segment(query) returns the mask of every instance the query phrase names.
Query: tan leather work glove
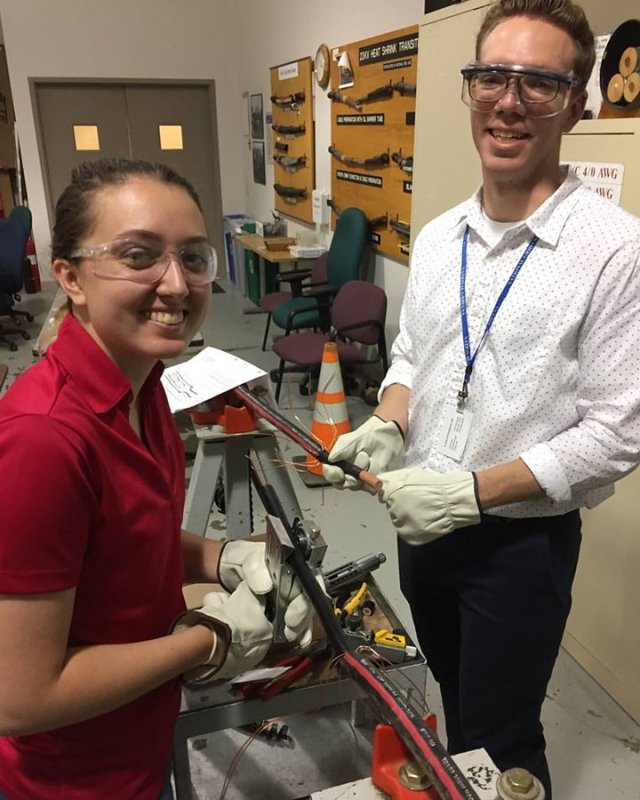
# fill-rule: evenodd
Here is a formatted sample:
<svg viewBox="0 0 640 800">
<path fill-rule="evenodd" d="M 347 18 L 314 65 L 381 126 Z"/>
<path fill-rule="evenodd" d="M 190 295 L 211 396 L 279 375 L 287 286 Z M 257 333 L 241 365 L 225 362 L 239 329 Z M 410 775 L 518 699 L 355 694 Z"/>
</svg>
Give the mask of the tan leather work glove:
<svg viewBox="0 0 640 800">
<path fill-rule="evenodd" d="M 228 679 L 254 667 L 264 659 L 272 643 L 273 629 L 264 612 L 265 598 L 257 596 L 252 592 L 247 582 L 241 582 L 231 595 L 224 592 L 211 592 L 205 595 L 203 605 L 200 609 L 188 611 L 178 617 L 171 632 L 176 633 L 194 625 L 204 625 L 212 630 L 214 637 L 213 647 L 206 663 L 191 670 L 183 676 L 187 685 L 200 685 L 214 681 Z"/>
<path fill-rule="evenodd" d="M 265 561 L 266 546 L 264 542 L 257 542 L 240 539 L 227 541 L 223 546 L 220 553 L 218 565 L 218 576 L 220 584 L 228 592 L 233 592 L 242 581 L 246 581 L 254 594 L 259 595 L 267 594 L 273 588 L 273 582 Z"/>
<path fill-rule="evenodd" d="M 406 468 L 377 475 L 382 484 L 379 496 L 386 506 L 399 536 L 412 545 L 426 544 L 456 529 L 477 524 L 481 519 L 475 474 L 471 472 L 457 472 L 444 474 L 419 468 Z"/>
<path fill-rule="evenodd" d="M 374 415 L 354 431 L 340 436 L 328 455 L 331 461 L 346 460 L 376 476 L 387 469 L 393 460 L 404 451 L 404 436 L 399 425 L 394 421 L 385 421 Z M 340 467 L 327 463 L 323 468 L 323 475 L 335 488 L 342 489 L 347 488 L 353 490 L 362 489 L 364 485 L 361 481 L 345 474 Z"/>
<path fill-rule="evenodd" d="M 246 581 L 253 594 L 260 596 L 265 595 L 273 588 L 273 582 L 265 561 L 266 543 L 243 540 L 233 540 L 226 543 L 221 550 L 218 566 L 219 582 L 227 592 L 233 591 L 242 581 Z M 312 639 L 314 611 L 296 578 L 291 585 L 284 617 L 284 633 L 287 641 L 298 644 L 302 647 L 308 646 Z M 318 575 L 318 581 L 322 583 L 322 578 Z M 323 590 L 325 584 L 321 583 Z"/>
</svg>

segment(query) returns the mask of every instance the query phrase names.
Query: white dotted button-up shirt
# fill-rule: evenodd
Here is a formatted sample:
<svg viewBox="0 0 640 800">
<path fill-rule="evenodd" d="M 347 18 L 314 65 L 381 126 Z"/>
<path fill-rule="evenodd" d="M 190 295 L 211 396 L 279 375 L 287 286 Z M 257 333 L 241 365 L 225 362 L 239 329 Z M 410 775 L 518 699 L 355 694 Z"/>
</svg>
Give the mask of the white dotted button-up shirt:
<svg viewBox="0 0 640 800">
<path fill-rule="evenodd" d="M 640 460 L 640 220 L 593 193 L 570 173 L 560 188 L 526 220 L 507 230 L 497 243 L 481 208 L 481 192 L 426 225 L 415 240 L 410 273 L 400 317 L 400 332 L 391 349 L 392 363 L 381 388 L 396 383 L 410 387 L 406 464 L 440 471 L 481 470 L 519 457 L 526 463 L 547 495 L 543 498 L 500 507 L 490 512 L 512 517 L 557 515 L 584 506 L 592 507 L 613 493 L 612 483 L 633 469 Z M 462 237 L 467 224 L 469 228 L 466 291 L 470 346 L 473 354 L 498 297 L 534 233 L 539 239 L 510 289 L 477 356 L 469 385 L 466 406 L 473 414 L 471 430 L 460 462 L 440 453 L 436 446 L 444 421 L 444 406 L 454 404 L 462 385 L 466 364 L 461 328 L 460 283 Z"/>
</svg>

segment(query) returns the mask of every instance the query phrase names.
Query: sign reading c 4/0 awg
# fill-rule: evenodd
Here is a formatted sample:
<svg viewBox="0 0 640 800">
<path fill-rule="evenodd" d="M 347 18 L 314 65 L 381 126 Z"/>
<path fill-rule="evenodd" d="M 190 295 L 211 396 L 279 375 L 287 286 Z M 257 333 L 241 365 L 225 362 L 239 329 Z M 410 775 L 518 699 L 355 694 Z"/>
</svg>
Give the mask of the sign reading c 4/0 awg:
<svg viewBox="0 0 640 800">
<path fill-rule="evenodd" d="M 624 175 L 624 166 L 623 164 L 574 161 L 569 161 L 564 164 L 570 167 L 587 187 L 599 195 L 619 205 Z"/>
</svg>

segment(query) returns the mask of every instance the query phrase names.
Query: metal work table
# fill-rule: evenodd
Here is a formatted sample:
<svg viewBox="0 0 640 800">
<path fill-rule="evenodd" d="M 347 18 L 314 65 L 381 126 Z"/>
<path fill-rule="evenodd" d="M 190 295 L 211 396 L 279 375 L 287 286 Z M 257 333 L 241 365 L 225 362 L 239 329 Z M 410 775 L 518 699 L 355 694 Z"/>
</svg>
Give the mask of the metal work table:
<svg viewBox="0 0 640 800">
<path fill-rule="evenodd" d="M 216 684 L 194 690 L 183 688 L 182 704 L 174 735 L 173 764 L 176 795 L 176 800 L 192 800 L 189 760 L 188 739 L 232 727 L 236 727 L 272 718 L 304 713 L 347 702 L 360 700 L 364 695 L 350 678 L 338 676 L 327 679 L 318 679 L 298 685 L 267 701 L 238 699 L 232 692 L 228 683 Z M 426 663 L 419 653 L 415 659 L 388 668 L 393 680 L 408 696 L 417 691 L 423 692 L 426 681 Z M 383 607 L 393 626 L 399 623 L 373 579 L 368 578 L 369 587 L 373 590 L 378 606 Z"/>
<path fill-rule="evenodd" d="M 213 502 L 217 479 L 220 473 L 224 475 L 227 538 L 243 538 L 253 533 L 253 521 L 249 467 L 249 456 L 266 483 L 273 487 L 288 519 L 304 518 L 287 471 L 278 465 L 283 460 L 273 431 L 230 435 L 217 432 L 207 426 L 196 426 L 198 446 L 186 498 L 183 525 L 185 529 L 204 535 Z M 173 757 L 174 776 L 177 800 L 192 800 L 188 748 L 189 738 L 266 719 L 316 710 L 362 698 L 362 692 L 350 678 L 340 676 L 321 679 L 314 671 L 286 691 L 268 701 L 237 699 L 227 683 L 183 691 L 182 704 L 175 731 Z M 388 668 L 398 686 L 409 694 L 417 689 L 422 692 L 426 682 L 426 663 L 419 653 L 416 658 Z M 388 620 L 390 629 L 401 625 L 373 578 L 366 578 L 377 606 Z"/>
<path fill-rule="evenodd" d="M 269 475 L 269 481 L 279 497 L 285 511 L 293 517 L 302 515 L 287 470 L 278 467 L 282 457 L 273 433 L 253 431 L 249 433 L 228 435 L 214 431 L 210 426 L 195 426 L 198 443 L 195 459 L 187 492 L 182 524 L 185 529 L 204 536 L 214 499 L 217 477 L 222 474 L 225 486 L 225 494 L 227 538 L 232 539 L 244 538 L 253 532 L 252 508 L 248 455 L 252 455 L 265 473 Z"/>
</svg>

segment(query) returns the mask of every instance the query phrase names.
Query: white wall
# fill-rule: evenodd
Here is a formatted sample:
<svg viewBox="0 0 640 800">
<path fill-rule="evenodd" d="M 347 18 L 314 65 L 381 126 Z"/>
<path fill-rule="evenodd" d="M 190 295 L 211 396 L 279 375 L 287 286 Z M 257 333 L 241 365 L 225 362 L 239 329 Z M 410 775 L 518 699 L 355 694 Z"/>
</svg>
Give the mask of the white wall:
<svg viewBox="0 0 640 800">
<path fill-rule="evenodd" d="M 252 182 L 247 123 L 247 94 L 263 93 L 265 111 L 270 110 L 270 67 L 306 56 L 313 56 L 321 41 L 334 47 L 418 23 L 423 16 L 424 0 L 320 0 L 243 0 L 233 3 L 226 0 L 27 0 L 0 0 L 0 15 L 6 48 L 30 205 L 34 216 L 34 233 L 41 268 L 48 268 L 50 237 L 41 167 L 38 153 L 28 78 L 176 78 L 215 79 L 224 213 L 246 212 L 259 219 L 270 219 L 273 203 L 273 170 L 268 165 L 266 188 Z M 330 188 L 330 104 L 325 91 L 316 88 L 316 186 Z M 375 281 L 386 289 L 389 299 L 390 334 L 394 335 L 408 268 L 387 258 L 375 258 Z"/>
<path fill-rule="evenodd" d="M 47 77 L 193 79 L 215 79 L 218 105 L 218 132 L 220 143 L 222 191 L 225 212 L 240 209 L 244 206 L 243 186 L 238 177 L 242 171 L 242 152 L 237 135 L 244 123 L 241 89 L 238 79 L 238 64 L 241 57 L 238 41 L 243 31 L 240 5 L 218 0 L 77 0 L 19 0 L 0 0 L 0 11 L 29 199 L 34 219 L 34 235 L 41 266 L 48 267 L 50 242 L 49 227 L 28 79 Z"/>
</svg>

